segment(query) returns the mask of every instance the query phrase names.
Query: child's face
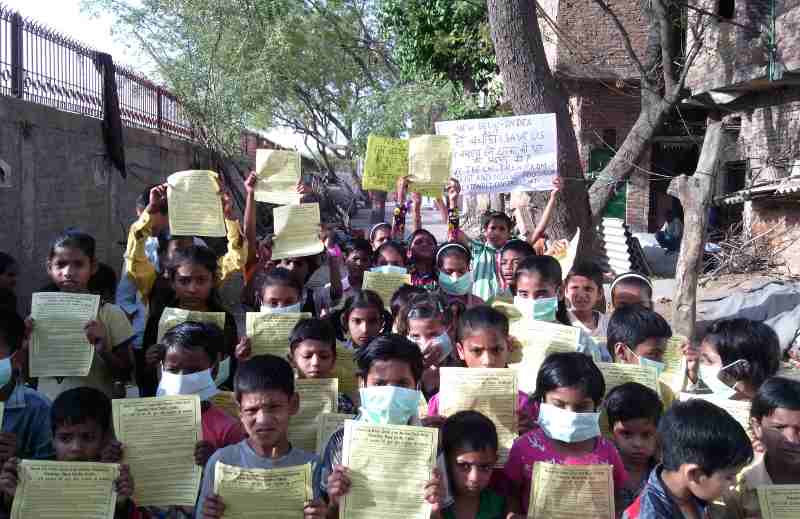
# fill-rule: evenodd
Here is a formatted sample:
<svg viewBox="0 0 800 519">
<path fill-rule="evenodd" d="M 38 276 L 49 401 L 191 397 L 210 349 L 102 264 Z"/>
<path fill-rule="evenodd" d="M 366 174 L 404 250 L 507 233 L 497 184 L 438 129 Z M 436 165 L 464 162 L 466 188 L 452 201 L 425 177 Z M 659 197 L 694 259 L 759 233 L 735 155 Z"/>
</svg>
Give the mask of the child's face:
<svg viewBox="0 0 800 519">
<path fill-rule="evenodd" d="M 291 306 L 297 304 L 299 301 L 299 295 L 295 287 L 273 285 L 271 286 L 266 286 L 262 292 L 262 305 L 273 308 Z"/>
<path fill-rule="evenodd" d="M 370 256 L 366 251 L 356 250 L 347 255 L 346 264 L 349 276 L 351 280 L 356 279 L 360 279 L 365 271 L 370 268 L 371 263 Z"/>
<path fill-rule="evenodd" d="M 304 258 L 286 258 L 281 260 L 279 266 L 289 271 L 295 279 L 302 284 L 304 284 L 310 272 L 310 262 Z"/>
<path fill-rule="evenodd" d="M 456 346 L 459 357 L 469 368 L 503 368 L 507 367 L 510 354 L 507 338 L 497 330 L 490 328 L 483 328 L 472 332 L 460 342 Z"/>
<path fill-rule="evenodd" d="M 366 380 L 362 378 L 359 379 L 360 386 L 364 387 L 381 386 L 391 386 L 409 389 L 416 389 L 417 383 L 410 365 L 405 361 L 394 359 L 388 360 L 379 360 L 372 363 L 368 372 Z"/>
<path fill-rule="evenodd" d="M 448 463 L 451 468 L 450 472 L 452 476 L 455 494 L 459 496 L 472 496 L 477 497 L 489 484 L 492 474 L 494 465 L 498 460 L 497 451 L 490 449 L 486 449 L 479 451 L 470 451 L 458 449 L 448 457 Z"/>
<path fill-rule="evenodd" d="M 616 309 L 633 304 L 639 304 L 649 309 L 652 309 L 652 301 L 643 292 L 640 286 L 632 285 L 628 285 L 622 282 L 616 285 L 615 285 L 612 294 L 612 304 L 615 310 Z"/>
<path fill-rule="evenodd" d="M 388 247 L 383 249 L 377 259 L 377 266 L 392 266 L 405 267 L 405 259 L 395 248 Z"/>
<path fill-rule="evenodd" d="M 583 390 L 577 387 L 560 387 L 549 391 L 545 394 L 544 403 L 575 413 L 588 413 L 595 412 L 596 408 L 595 403 L 589 395 L 585 394 Z"/>
<path fill-rule="evenodd" d="M 456 278 L 459 278 L 466 274 L 469 270 L 469 263 L 465 257 L 461 255 L 450 255 L 443 258 L 440 270 L 446 274 L 451 276 L 455 275 Z"/>
<path fill-rule="evenodd" d="M 643 342 L 630 349 L 621 343 L 615 346 L 615 357 L 628 364 L 639 364 L 639 357 L 648 359 L 657 362 L 662 362 L 667 345 L 665 338 L 657 337 L 649 337 Z"/>
<path fill-rule="evenodd" d="M 301 378 L 331 378 L 336 359 L 330 345 L 324 342 L 312 339 L 306 339 L 297 345 L 292 355 L 292 362 L 297 369 Z"/>
<path fill-rule="evenodd" d="M 520 275 L 517 281 L 516 291 L 516 295 L 525 299 L 540 299 L 545 298 L 560 297 L 560 285 L 544 280 L 540 274 L 536 273 L 525 274 Z"/>
<path fill-rule="evenodd" d="M 84 252 L 77 248 L 69 247 L 57 247 L 48 262 L 48 269 L 51 279 L 58 287 L 62 292 L 85 292 L 90 278 L 96 271 L 96 264 Z"/>
<path fill-rule="evenodd" d="M 425 233 L 419 233 L 412 241 L 409 250 L 412 256 L 416 259 L 428 260 L 434 257 L 436 245 L 433 239 Z"/>
<path fill-rule="evenodd" d="M 572 306 L 576 311 L 581 312 L 591 311 L 597 303 L 600 297 L 600 289 L 594 281 L 589 278 L 581 276 L 572 276 L 566 284 L 565 293 L 567 300 L 569 300 Z"/>
<path fill-rule="evenodd" d="M 290 420 L 299 410 L 299 398 L 297 394 L 290 396 L 279 390 L 269 390 L 250 393 L 241 393 L 239 402 L 240 419 L 247 434 L 252 441 L 264 448 L 276 446 L 286 437 Z"/>
<path fill-rule="evenodd" d="M 761 441 L 770 457 L 781 461 L 783 465 L 797 469 L 800 465 L 800 411 L 783 408 L 776 408 L 770 415 L 762 417 L 761 421 L 751 420 L 753 430 L 757 439 Z"/>
<path fill-rule="evenodd" d="M 510 230 L 506 222 L 500 219 L 490 219 L 486 227 L 484 233 L 486 240 L 493 248 L 501 248 L 510 239 Z"/>
<path fill-rule="evenodd" d="M 211 369 L 214 364 L 214 362 L 205 351 L 199 348 L 193 348 L 171 347 L 166 350 L 163 365 L 164 371 L 174 374 L 181 375 L 187 375 Z"/>
<path fill-rule="evenodd" d="M 657 447 L 657 428 L 655 424 L 651 419 L 645 418 L 639 418 L 631 420 L 619 421 L 614 424 L 612 432 L 613 440 L 623 459 L 635 465 L 641 466 L 646 465 L 651 458 L 655 455 Z"/>
<path fill-rule="evenodd" d="M 424 318 L 422 319 L 410 319 L 408 322 L 408 337 L 415 343 L 423 345 L 428 343 L 446 332 L 446 328 L 439 319 L 433 318 Z"/>
<path fill-rule="evenodd" d="M 386 227 L 381 227 L 374 232 L 372 243 L 373 250 L 377 250 L 377 248 L 390 239 L 391 231 Z"/>
<path fill-rule="evenodd" d="M 743 467 L 734 467 L 713 472 L 710 476 L 701 473 L 700 468 L 695 471 L 695 476 L 688 478 L 688 486 L 691 493 L 696 497 L 707 502 L 711 502 L 719 498 L 723 493 L 731 487 L 736 484 L 737 475 Z"/>
<path fill-rule="evenodd" d="M 501 262 L 500 266 L 501 276 L 507 286 L 511 286 L 513 283 L 514 274 L 520 262 L 525 256 L 520 252 L 512 250 L 507 250 L 501 254 Z"/>
<path fill-rule="evenodd" d="M 53 438 L 53 445 L 57 461 L 78 462 L 95 462 L 100 460 L 101 453 L 107 442 L 107 436 L 100 425 L 92 418 L 83 423 L 73 425 L 63 424 L 56 426 Z"/>
<path fill-rule="evenodd" d="M 8 265 L 6 269 L 0 276 L 0 290 L 14 291 L 16 287 L 18 274 L 18 266 L 15 262 L 14 264 Z"/>
<path fill-rule="evenodd" d="M 356 308 L 351 311 L 348 317 L 347 323 L 347 327 L 353 342 L 357 347 L 365 346 L 375 337 L 379 334 L 383 325 L 383 321 L 381 313 L 376 308 Z"/>
<path fill-rule="evenodd" d="M 184 263 L 176 269 L 173 281 L 173 288 L 182 308 L 190 310 L 197 310 L 201 311 L 205 309 L 214 285 L 214 277 L 212 272 L 200 265 L 189 263 Z"/>
<path fill-rule="evenodd" d="M 703 364 L 712 367 L 722 367 L 722 360 L 717 351 L 717 349 L 710 341 L 703 340 L 701 343 L 699 353 L 700 354 L 699 361 Z"/>
</svg>

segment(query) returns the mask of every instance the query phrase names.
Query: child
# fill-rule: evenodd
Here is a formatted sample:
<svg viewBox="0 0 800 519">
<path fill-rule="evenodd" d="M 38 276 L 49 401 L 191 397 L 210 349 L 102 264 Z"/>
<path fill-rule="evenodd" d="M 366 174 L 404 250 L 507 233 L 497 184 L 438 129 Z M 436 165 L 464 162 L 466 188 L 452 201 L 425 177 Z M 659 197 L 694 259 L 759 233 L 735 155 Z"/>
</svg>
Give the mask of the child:
<svg viewBox="0 0 800 519">
<path fill-rule="evenodd" d="M 344 291 L 344 298 L 352 294 L 354 290 L 361 290 L 363 283 L 363 274 L 371 267 L 372 251 L 371 245 L 367 240 L 356 238 L 347 243 L 344 248 L 345 264 L 347 275 L 347 280 L 350 288 Z"/>
<path fill-rule="evenodd" d="M 436 262 L 439 273 L 438 282 L 440 288 L 447 298 L 448 304 L 452 305 L 458 303 L 462 310 L 485 302 L 479 297 L 472 295 L 473 278 L 470 269 L 470 253 L 464 246 L 458 243 L 447 243 L 440 247 L 436 255 Z"/>
<path fill-rule="evenodd" d="M 505 476 L 513 488 L 510 500 L 512 512 L 527 514 L 528 510 L 533 467 L 536 462 L 575 465 L 606 464 L 613 466 L 614 489 L 622 489 L 627 483 L 628 476 L 614 445 L 600 435 L 598 408 L 605 392 L 605 384 L 601 372 L 585 354 L 575 353 L 554 353 L 546 358 L 537 375 L 536 390 L 532 398 L 540 404 L 538 419 L 539 427 L 519 438 L 514 442 L 504 469 Z"/>
<path fill-rule="evenodd" d="M 104 302 L 100 306 L 97 319 L 86 323 L 85 329 L 88 342 L 94 346 L 94 357 L 88 377 L 42 377 L 39 381 L 39 390 L 52 400 L 63 391 L 76 387 L 87 386 L 101 390 L 109 397 L 114 396 L 115 382 L 118 386 L 127 379 L 131 365 L 129 358 L 129 345 L 134 335 L 130 322 L 123 312 L 117 306 Z M 97 267 L 95 255 L 95 239 L 89 235 L 78 231 L 69 230 L 57 238 L 51 245 L 47 263 L 47 267 L 54 290 L 77 293 L 88 293 L 88 284 Z M 34 321 L 28 321 L 33 328 L 37 325 Z"/>
<path fill-rule="evenodd" d="M 0 251 L 0 310 L 6 310 L 17 311 L 17 304 L 16 287 L 19 267 L 15 259 L 8 254 Z"/>
<path fill-rule="evenodd" d="M 67 462 L 98 462 L 105 461 L 103 452 L 113 437 L 111 420 L 112 412 L 111 402 L 104 393 L 96 389 L 85 387 L 79 387 L 63 391 L 53 403 L 49 420 L 52 425 L 52 435 L 56 461 Z M 119 474 L 114 486 L 117 494 L 115 518 L 142 519 L 149 516 L 137 509 L 132 500 L 134 484 L 127 465 L 121 465 Z M 18 484 L 18 474 L 19 458 L 11 458 L 4 464 L 0 478 L 0 485 L 8 505 L 12 503 Z M 64 511 L 65 515 L 69 516 L 70 512 Z"/>
<path fill-rule="evenodd" d="M 620 512 L 631 505 L 646 483 L 650 473 L 657 463 L 658 448 L 657 441 L 657 429 L 659 420 L 663 411 L 663 406 L 657 393 L 649 388 L 637 383 L 629 382 L 616 387 L 606 395 L 604 405 L 613 441 L 619 453 L 629 477 L 629 485 L 620 489 Z"/>
<path fill-rule="evenodd" d="M 663 359 L 668 339 L 672 336 L 672 331 L 669 325 L 661 315 L 640 305 L 627 305 L 614 311 L 608 325 L 608 350 L 616 362 L 627 364 L 643 365 L 655 368 L 659 375 L 665 370 Z M 659 382 L 661 396 L 665 407 L 669 407 L 675 399 L 674 393 L 667 383 Z"/>
<path fill-rule="evenodd" d="M 421 294 L 426 294 L 427 292 L 424 288 L 410 285 L 403 285 L 395 291 L 391 299 L 390 308 L 394 324 L 392 332 L 397 334 L 397 324 L 403 308 L 407 305 L 411 298 Z"/>
<path fill-rule="evenodd" d="M 533 256 L 527 258 L 520 263 L 514 275 L 514 306 L 510 309 L 506 306 L 499 303 L 501 308 L 505 308 L 517 317 L 521 316 L 525 318 L 553 322 L 569 326 L 571 325 L 563 298 L 562 285 L 562 273 L 560 265 L 552 256 Z M 590 355 L 597 360 L 605 362 L 611 362 L 611 357 L 606 349 L 601 347 L 582 330 L 579 332 L 578 351 Z"/>
<path fill-rule="evenodd" d="M 392 229 L 391 225 L 385 222 L 381 222 L 372 226 L 369 233 L 369 240 L 373 249 L 377 251 L 379 247 L 392 238 Z"/>
<path fill-rule="evenodd" d="M 281 267 L 278 267 L 269 272 L 264 278 L 259 299 L 260 311 L 268 313 L 298 313 L 302 311 L 303 304 L 301 300 L 303 287 L 297 277 L 292 275 L 290 271 Z"/>
<path fill-rule="evenodd" d="M 756 393 L 751 406 L 751 425 L 756 438 L 765 447 L 765 454 L 738 475 L 736 485 L 724 495 L 724 508 L 720 510 L 715 504 L 712 510 L 712 517 L 735 519 L 744 518 L 758 518 L 762 516 L 757 493 L 757 487 L 768 485 L 777 485 L 800 484 L 800 400 L 800 382 L 780 377 L 773 377 L 765 382 Z"/>
<path fill-rule="evenodd" d="M 504 314 L 488 306 L 477 306 L 466 311 L 462 316 L 459 322 L 456 349 L 459 359 L 469 368 L 507 368 L 511 351 L 511 346 L 509 342 L 509 325 L 508 320 Z M 518 392 L 517 406 L 520 435 L 524 434 L 534 427 L 535 419 L 538 414 L 538 405 L 523 391 Z M 439 395 L 435 394 L 428 403 L 428 417 L 438 417 Z M 440 416 L 439 420 L 432 421 L 428 423 L 440 423 L 444 420 Z"/>
<path fill-rule="evenodd" d="M 9 458 L 14 457 L 25 459 L 49 459 L 53 456 L 50 420 L 50 404 L 45 396 L 21 383 L 17 379 L 24 366 L 26 350 L 20 350 L 23 343 L 25 331 L 24 322 L 14 311 L 0 310 L 0 401 L 4 406 L 2 421 L 2 433 L 0 433 L 0 466 Z"/>
<path fill-rule="evenodd" d="M 428 231 L 424 229 L 420 229 L 413 232 L 409 239 L 408 256 L 409 260 L 412 285 L 423 288 L 430 291 L 438 289 L 438 274 L 435 267 L 435 255 L 437 246 L 437 242 L 434 236 Z"/>
<path fill-rule="evenodd" d="M 648 481 L 635 501 L 622 515 L 622 519 L 670 519 L 678 517 L 689 519 L 702 519 L 706 516 L 708 504 L 721 496 L 724 490 L 735 482 L 737 473 L 752 461 L 753 453 L 749 438 L 740 424 L 724 410 L 704 400 L 694 399 L 685 402 L 676 402 L 661 418 L 658 429 L 659 438 L 662 449 L 662 463 L 651 471 Z"/>
<path fill-rule="evenodd" d="M 446 462 L 448 477 L 455 499 L 454 504 L 442 511 L 439 517 L 443 519 L 482 518 L 496 518 L 505 517 L 506 500 L 488 487 L 498 456 L 498 440 L 495 425 L 486 417 L 477 411 L 462 411 L 451 416 L 444 423 L 441 429 L 441 442 Z"/>
<path fill-rule="evenodd" d="M 334 371 L 336 361 L 336 338 L 334 330 L 327 320 L 315 319 L 303 319 L 296 324 L 289 337 L 290 355 L 289 361 L 295 369 L 299 378 L 319 379 L 336 378 Z M 355 407 L 353 401 L 343 392 L 338 393 L 338 413 L 349 414 L 355 414 Z"/>
<path fill-rule="evenodd" d="M 360 390 L 361 410 L 359 420 L 375 423 L 402 425 L 420 425 L 417 416 L 421 394 L 417 389 L 423 370 L 423 358 L 418 346 L 395 333 L 377 338 L 366 347 L 359 349 L 356 355 Z M 338 507 L 341 500 L 350 490 L 351 482 L 347 468 L 341 465 L 344 436 L 343 426 L 331 436 L 325 448 L 323 457 L 314 478 L 317 490 L 328 502 L 330 506 L 328 517 L 338 517 Z M 434 477 L 425 487 L 426 498 L 437 509 L 441 500 L 442 486 L 439 472 L 435 470 Z M 381 460 L 376 456 L 375 463 Z"/>
<path fill-rule="evenodd" d="M 241 365 L 235 379 L 235 395 L 240 411 L 241 422 L 247 434 L 247 438 L 215 452 L 208 461 L 205 467 L 200 493 L 195 512 L 195 519 L 223 518 L 226 503 L 214 493 L 215 468 L 218 462 L 240 467 L 267 469 L 296 466 L 311 463 L 313 468 L 319 461 L 318 455 L 292 447 L 288 439 L 288 430 L 291 417 L 299 412 L 299 396 L 295 391 L 294 373 L 286 360 L 270 355 L 260 355 Z M 324 519 L 326 506 L 319 500 L 306 501 L 302 514 L 307 519 Z"/>
<path fill-rule="evenodd" d="M 399 269 L 406 270 L 406 252 L 405 248 L 401 243 L 393 241 L 385 241 L 376 249 L 374 254 L 373 263 L 376 266 L 372 269 L 379 271 L 381 267 L 392 267 L 389 271 Z"/>
<path fill-rule="evenodd" d="M 369 290 L 359 290 L 346 300 L 344 306 L 341 311 L 332 313 L 331 324 L 340 326 L 339 338 L 346 341 L 344 345 L 347 349 L 353 350 L 366 346 L 373 339 L 386 330 L 391 329 L 391 317 L 384 309 L 383 303 L 379 295 Z"/>
<path fill-rule="evenodd" d="M 593 263 L 584 262 L 573 266 L 565 281 L 565 296 L 571 308 L 568 312 L 568 317 L 572 325 L 580 327 L 592 337 L 602 338 L 607 337 L 607 330 L 609 318 L 608 314 L 594 310 L 603 295 L 603 272 Z"/>
<path fill-rule="evenodd" d="M 529 243 L 519 239 L 511 239 L 502 247 L 500 258 L 500 276 L 501 290 L 498 294 L 498 296 L 512 297 L 514 281 L 514 274 L 520 262 L 528 257 L 537 255 L 534 249 Z"/>
<path fill-rule="evenodd" d="M 610 289 L 613 309 L 616 309 L 629 304 L 639 304 L 649 309 L 653 308 L 652 294 L 653 290 L 652 282 L 644 275 L 634 272 L 629 272 L 618 275 L 612 282 Z"/>
</svg>

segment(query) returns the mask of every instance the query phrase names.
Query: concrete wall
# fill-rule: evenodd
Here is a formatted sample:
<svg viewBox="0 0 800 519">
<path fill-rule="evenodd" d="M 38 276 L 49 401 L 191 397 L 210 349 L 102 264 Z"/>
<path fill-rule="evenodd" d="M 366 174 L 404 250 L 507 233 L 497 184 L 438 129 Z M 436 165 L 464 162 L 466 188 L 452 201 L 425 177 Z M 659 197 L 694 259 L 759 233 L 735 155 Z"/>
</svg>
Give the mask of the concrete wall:
<svg viewBox="0 0 800 519">
<path fill-rule="evenodd" d="M 102 136 L 101 121 L 6 97 L 0 97 L 0 158 L 7 163 L 10 174 L 0 180 L 0 249 L 14 256 L 21 266 L 18 290 L 21 310 L 27 311 L 30 294 L 48 282 L 45 267 L 50 242 L 65 228 L 76 227 L 93 235 L 97 241 L 98 259 L 118 270 L 121 266 L 127 230 L 135 217 L 135 199 L 146 186 L 163 180 L 172 172 L 205 164 L 207 159 L 203 152 L 190 143 L 141 130 L 126 129 L 124 134 L 128 176 L 126 180 L 108 163 Z"/>
</svg>

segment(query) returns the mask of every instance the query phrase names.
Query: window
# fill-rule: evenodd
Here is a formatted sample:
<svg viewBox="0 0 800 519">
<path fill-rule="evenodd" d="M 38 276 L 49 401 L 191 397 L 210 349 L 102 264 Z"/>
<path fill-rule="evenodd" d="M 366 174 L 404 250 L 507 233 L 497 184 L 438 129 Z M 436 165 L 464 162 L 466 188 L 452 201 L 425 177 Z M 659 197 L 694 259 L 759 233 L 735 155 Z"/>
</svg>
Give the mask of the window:
<svg viewBox="0 0 800 519">
<path fill-rule="evenodd" d="M 718 0 L 717 7 L 717 15 L 721 17 L 729 20 L 734 18 L 735 12 L 735 0 Z"/>
</svg>

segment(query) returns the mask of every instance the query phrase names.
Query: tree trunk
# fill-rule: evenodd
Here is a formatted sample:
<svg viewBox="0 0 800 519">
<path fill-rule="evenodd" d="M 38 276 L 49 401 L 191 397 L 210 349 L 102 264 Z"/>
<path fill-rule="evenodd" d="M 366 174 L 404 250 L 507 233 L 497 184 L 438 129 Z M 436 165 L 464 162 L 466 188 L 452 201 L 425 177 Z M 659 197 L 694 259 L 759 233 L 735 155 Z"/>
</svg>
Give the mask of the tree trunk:
<svg viewBox="0 0 800 519">
<path fill-rule="evenodd" d="M 567 95 L 559 82 L 553 77 L 546 58 L 536 12 L 536 3 L 528 0 L 487 0 L 488 14 L 497 61 L 504 82 L 506 94 L 516 115 L 543 113 L 556 113 L 558 140 L 558 170 L 565 183 L 550 225 L 549 234 L 557 238 L 571 238 L 578 226 L 582 229 L 581 248 L 593 246 L 595 233 L 591 223 L 588 199 L 581 170 L 576 138 L 570 115 Z M 545 194 L 535 194 L 530 197 L 532 209 L 544 206 Z"/>
<path fill-rule="evenodd" d="M 684 213 L 684 229 L 676 272 L 676 284 L 672 307 L 672 324 L 674 332 L 692 339 L 695 335 L 697 278 L 703 267 L 703 255 L 709 207 L 712 199 L 715 180 L 719 169 L 718 164 L 723 146 L 724 134 L 722 120 L 719 113 L 711 112 L 707 119 L 707 128 L 696 171 L 692 177 L 682 175 L 673 179 L 670 183 L 668 193 L 681 201 Z"/>
</svg>

